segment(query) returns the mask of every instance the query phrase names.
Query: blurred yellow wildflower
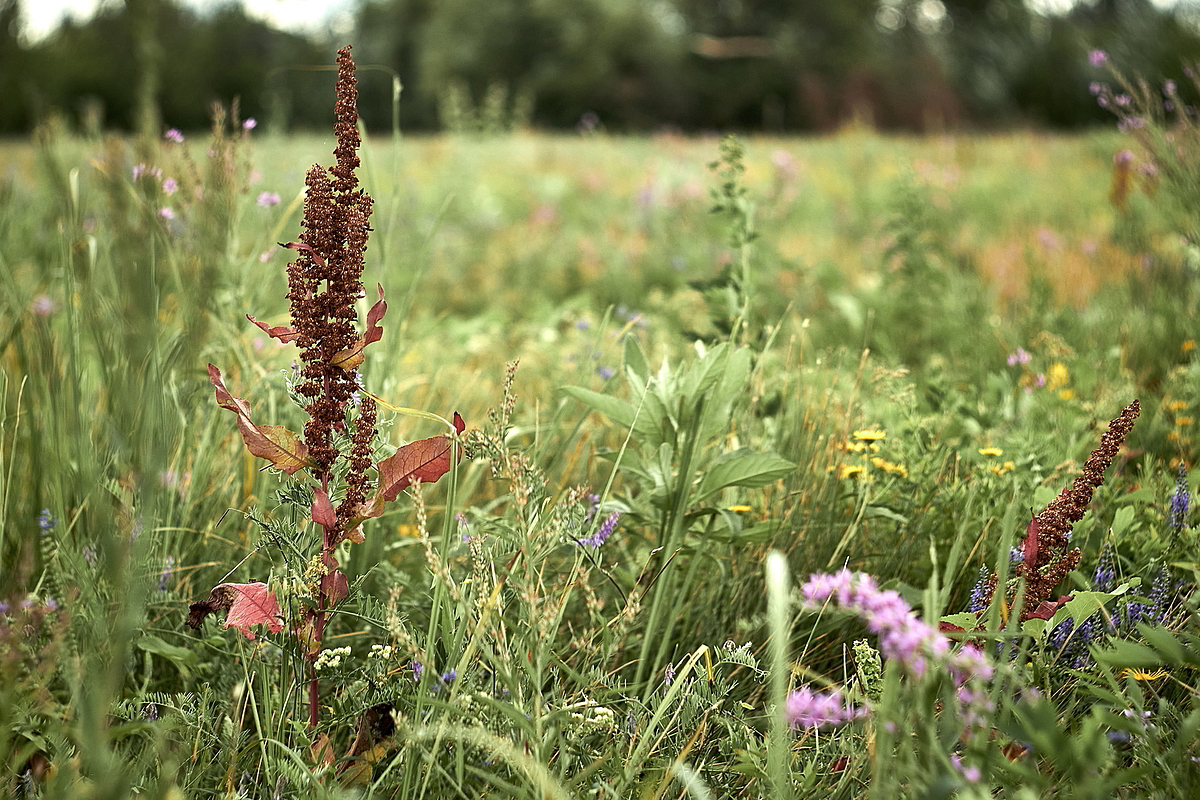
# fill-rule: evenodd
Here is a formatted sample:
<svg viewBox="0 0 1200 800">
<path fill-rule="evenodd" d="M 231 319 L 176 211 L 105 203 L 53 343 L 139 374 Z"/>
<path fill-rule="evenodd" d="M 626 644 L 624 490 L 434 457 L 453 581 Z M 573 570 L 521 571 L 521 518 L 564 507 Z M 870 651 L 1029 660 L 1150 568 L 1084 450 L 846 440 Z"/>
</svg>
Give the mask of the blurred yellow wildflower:
<svg viewBox="0 0 1200 800">
<path fill-rule="evenodd" d="M 1188 406 L 1188 402 L 1184 400 L 1173 400 L 1165 403 L 1166 409 L 1172 411 L 1178 411 L 1186 409 Z"/>
<path fill-rule="evenodd" d="M 1135 668 L 1127 668 L 1121 673 L 1122 677 L 1130 677 L 1139 681 L 1149 681 L 1158 679 L 1164 677 L 1168 674 L 1165 670 L 1159 669 L 1152 672 L 1148 672 Z"/>
<path fill-rule="evenodd" d="M 998 476 L 1003 475 L 1015 469 L 1015 465 L 1013 461 L 1006 461 L 1001 464 L 991 464 L 988 469 Z"/>
<path fill-rule="evenodd" d="M 727 508 L 727 510 L 738 513 L 743 513 L 750 512 L 753 510 L 751 506 L 747 505 L 734 505 Z"/>
<path fill-rule="evenodd" d="M 849 477 L 862 476 L 866 476 L 866 469 L 863 465 L 853 464 L 845 464 L 841 466 L 839 477 L 844 479 Z"/>
<path fill-rule="evenodd" d="M 1189 339 L 1182 342 L 1181 348 L 1183 352 L 1189 352 L 1195 350 L 1197 345 L 1195 339 Z"/>
<path fill-rule="evenodd" d="M 991 447 L 978 449 L 978 454 L 986 456 L 993 456 L 998 457 L 1003 455 L 1003 451 L 1001 448 Z"/>
<path fill-rule="evenodd" d="M 1194 421 L 1192 417 L 1188 416 L 1180 416 L 1176 418 L 1175 423 L 1176 426 L 1187 426 L 1192 425 Z"/>
<path fill-rule="evenodd" d="M 1064 400 L 1070 400 L 1075 398 L 1075 391 L 1072 389 L 1063 389 L 1058 392 L 1060 398 Z"/>
<path fill-rule="evenodd" d="M 1058 389 L 1066 385 L 1069 381 L 1069 368 L 1062 362 L 1055 362 L 1050 367 L 1047 376 L 1047 388 L 1051 390 Z"/>
<path fill-rule="evenodd" d="M 878 468 L 889 474 L 895 474 L 907 478 L 908 474 L 907 468 L 903 465 L 890 462 L 880 457 L 875 457 L 871 459 L 871 463 Z"/>
<path fill-rule="evenodd" d="M 865 451 L 867 447 L 866 442 L 848 442 L 843 445 L 843 449 L 848 452 L 857 453 Z"/>
<path fill-rule="evenodd" d="M 869 441 L 873 442 L 879 440 L 885 439 L 887 435 L 886 431 L 880 430 L 867 429 L 865 430 L 858 430 L 853 433 L 854 438 L 861 441 Z"/>
</svg>

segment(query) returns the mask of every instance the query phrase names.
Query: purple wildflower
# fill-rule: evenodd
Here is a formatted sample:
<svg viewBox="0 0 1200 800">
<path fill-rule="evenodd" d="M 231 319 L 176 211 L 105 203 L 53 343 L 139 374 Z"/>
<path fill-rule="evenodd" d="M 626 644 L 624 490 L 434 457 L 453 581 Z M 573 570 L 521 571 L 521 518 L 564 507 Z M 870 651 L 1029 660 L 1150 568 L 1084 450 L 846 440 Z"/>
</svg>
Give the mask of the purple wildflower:
<svg viewBox="0 0 1200 800">
<path fill-rule="evenodd" d="M 165 560 L 164 565 L 164 569 L 160 575 L 158 589 L 161 593 L 167 591 L 170 579 L 172 575 L 176 561 L 174 555 L 168 555 Z"/>
<path fill-rule="evenodd" d="M 281 196 L 277 193 L 264 191 L 258 196 L 257 205 L 264 208 L 276 206 L 281 202 Z"/>
<path fill-rule="evenodd" d="M 166 220 L 174 220 L 176 217 L 175 211 L 169 207 L 163 207 L 158 212 L 159 216 Z"/>
<path fill-rule="evenodd" d="M 1116 574 L 1115 570 L 1113 549 L 1111 544 L 1106 544 L 1102 550 L 1092 580 L 1092 586 L 1095 591 L 1108 592 L 1114 587 Z"/>
<path fill-rule="evenodd" d="M 986 601 L 987 597 L 989 571 L 986 566 L 981 566 L 978 579 L 971 592 L 970 598 L 967 610 L 976 613 L 982 611 L 987 605 Z"/>
<path fill-rule="evenodd" d="M 596 373 L 605 380 L 609 380 L 615 375 L 615 371 L 610 367 L 602 365 L 596 368 Z"/>
<path fill-rule="evenodd" d="M 33 300 L 31 306 L 33 312 L 36 316 L 43 317 L 48 317 L 53 314 L 55 308 L 55 304 L 52 298 L 45 294 L 39 294 Z"/>
<path fill-rule="evenodd" d="M 1092 49 L 1089 54 L 1089 62 L 1094 67 L 1100 67 L 1104 65 L 1108 62 L 1108 55 L 1103 49 Z"/>
<path fill-rule="evenodd" d="M 991 666 L 966 649 L 950 657 L 950 641 L 913 614 L 912 610 L 897 592 L 880 590 L 871 576 L 863 574 L 855 575 L 844 569 L 835 574 L 815 574 L 802 586 L 802 594 L 808 607 L 814 608 L 835 600 L 841 607 L 854 611 L 866 622 L 868 629 L 879 636 L 880 648 L 885 657 L 897 660 L 918 676 L 924 674 L 929 656 L 939 661 L 948 658 L 951 669 L 956 670 L 963 679 L 980 678 L 986 680 L 990 675 Z"/>
<path fill-rule="evenodd" d="M 1019 364 L 1026 364 L 1030 362 L 1032 358 L 1031 354 L 1023 349 L 1022 347 L 1018 347 L 1016 351 L 1008 356 L 1007 362 L 1009 366 L 1015 366 Z"/>
<path fill-rule="evenodd" d="M 10 610 L 10 604 L 6 601 L 0 601 L 0 615 L 7 615 Z"/>
<path fill-rule="evenodd" d="M 177 180 L 173 178 L 167 178 L 162 185 L 163 192 L 168 195 L 174 194 L 180 188 Z"/>
<path fill-rule="evenodd" d="M 243 130 L 247 133 L 252 130 L 257 126 L 257 122 L 255 118 L 251 117 L 243 121 L 242 126 Z"/>
<path fill-rule="evenodd" d="M 587 546 L 598 548 L 604 544 L 614 531 L 620 519 L 621 515 L 620 511 L 612 511 L 593 535 L 579 540 L 579 544 Z"/>
<path fill-rule="evenodd" d="M 1187 518 L 1190 506 L 1190 494 L 1188 486 L 1188 472 L 1185 464 L 1180 463 L 1179 470 L 1177 476 L 1176 489 L 1170 500 L 1170 524 L 1173 530 L 1177 532 L 1187 527 Z"/>
<path fill-rule="evenodd" d="M 957 754 L 951 754 L 951 761 L 956 770 L 960 773 L 967 782 L 972 783 L 979 783 L 983 777 L 979 766 L 964 766 L 961 756 Z"/>
<path fill-rule="evenodd" d="M 175 143 L 183 143 L 185 138 L 183 134 L 177 128 L 171 128 L 166 131 L 163 138 Z"/>
<path fill-rule="evenodd" d="M 458 678 L 456 669 L 451 669 L 441 675 L 441 682 L 448 684 L 452 683 Z"/>
<path fill-rule="evenodd" d="M 1089 91 L 1093 96 L 1097 96 L 1101 94 L 1105 87 L 1102 83 L 1093 81 L 1089 85 Z"/>
<path fill-rule="evenodd" d="M 411 668 L 413 675 L 414 682 L 420 682 L 424 670 L 424 666 L 419 660 L 413 660 L 411 663 Z"/>
<path fill-rule="evenodd" d="M 676 673 L 673 663 L 669 662 L 668 663 L 665 668 L 663 681 L 665 686 L 669 686 L 673 683 Z"/>
<path fill-rule="evenodd" d="M 869 714 L 866 708 L 847 705 L 843 700 L 840 691 L 816 692 L 806 686 L 788 695 L 786 706 L 786 715 L 789 722 L 793 727 L 807 729 L 816 729 L 828 726 L 838 726 Z"/>
<path fill-rule="evenodd" d="M 38 518 L 38 524 L 41 531 L 42 535 L 46 535 L 50 533 L 57 524 L 49 509 L 43 509 Z"/>
</svg>

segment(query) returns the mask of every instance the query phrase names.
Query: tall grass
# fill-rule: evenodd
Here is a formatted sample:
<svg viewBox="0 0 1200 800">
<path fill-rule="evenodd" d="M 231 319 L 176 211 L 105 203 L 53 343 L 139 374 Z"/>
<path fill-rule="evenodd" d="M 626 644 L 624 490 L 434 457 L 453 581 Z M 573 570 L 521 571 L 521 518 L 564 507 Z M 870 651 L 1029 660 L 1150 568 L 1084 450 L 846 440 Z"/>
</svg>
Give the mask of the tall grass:
<svg viewBox="0 0 1200 800">
<path fill-rule="evenodd" d="M 336 551 L 355 598 L 328 618 L 315 728 L 308 699 L 315 654 L 290 629 L 248 640 L 211 622 L 195 634 L 183 625 L 188 606 L 221 582 L 265 581 L 304 614 L 287 548 L 311 540 L 306 487 L 248 455 L 203 368 L 213 362 L 262 424 L 302 425 L 287 390 L 293 354 L 244 320 L 287 325 L 283 252 L 272 243 L 299 237 L 303 167 L 328 157 L 320 140 L 257 138 L 230 109 L 207 135 L 176 141 L 81 141 L 47 127 L 30 147 L 7 146 L 0 195 L 3 409 L 0 425 L 0 565 L 4 579 L 0 752 L 7 789 L 28 796 L 265 796 L 753 797 L 969 795 L 1186 796 L 1195 784 L 1194 512 L 1172 515 L 1196 481 L 1177 472 L 1195 459 L 1197 278 L 1149 196 L 1138 219 L 1108 201 L 1115 136 L 892 139 L 856 130 L 820 141 L 750 140 L 742 150 L 710 140 L 466 135 L 365 142 L 361 180 L 377 201 L 363 283 L 387 287 L 387 338 L 366 352 L 365 388 L 391 406 L 465 417 L 469 458 L 365 527 L 366 542 Z M 1007 587 L 1030 517 L 1069 484 L 1106 422 L 1136 396 L 1144 413 L 1072 538 L 1083 559 L 1059 589 L 1078 598 L 1048 619 L 1019 622 L 1018 595 L 1000 592 L 986 615 L 964 618 L 981 567 Z M 993 659 L 997 671 L 964 719 L 951 713 L 957 688 L 942 669 L 915 674 L 888 657 L 872 672 L 881 647 L 868 621 L 804 607 L 790 587 L 845 567 L 873 575 L 933 625 L 944 618 Z M 792 693 L 808 684 L 873 711 L 838 728 L 795 729 L 783 715 Z M 383 451 L 440 433 L 435 424 L 381 409 Z M 1120 580 L 1104 589 L 1093 574 L 1107 542 Z"/>
</svg>

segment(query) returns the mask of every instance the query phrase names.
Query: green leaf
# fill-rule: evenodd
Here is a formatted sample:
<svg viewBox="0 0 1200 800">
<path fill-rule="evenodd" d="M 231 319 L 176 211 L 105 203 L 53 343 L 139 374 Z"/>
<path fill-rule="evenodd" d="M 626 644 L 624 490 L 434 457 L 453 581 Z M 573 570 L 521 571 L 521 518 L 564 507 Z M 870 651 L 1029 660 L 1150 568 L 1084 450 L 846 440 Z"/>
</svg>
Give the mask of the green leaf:
<svg viewBox="0 0 1200 800">
<path fill-rule="evenodd" d="M 612 421 L 618 425 L 628 429 L 632 426 L 634 418 L 634 408 L 626 401 L 581 387 L 569 386 L 562 389 L 565 394 L 580 401 L 608 417 Z"/>
<path fill-rule="evenodd" d="M 1113 536 L 1119 540 L 1128 530 L 1132 524 L 1135 512 L 1134 508 L 1129 506 L 1125 506 L 1118 509 L 1115 514 L 1111 528 Z"/>
<path fill-rule="evenodd" d="M 1103 648 L 1096 648 L 1092 650 L 1095 660 L 1115 668 L 1134 667 L 1139 668 L 1160 666 L 1163 662 L 1162 656 L 1152 648 L 1144 644 L 1121 640 L 1112 640 Z"/>
<path fill-rule="evenodd" d="M 941 618 L 940 622 L 947 623 L 971 632 L 979 623 L 976 614 L 969 612 L 960 612 L 954 614 L 946 615 Z"/>
<path fill-rule="evenodd" d="M 627 336 L 625 340 L 624 354 L 625 366 L 638 377 L 643 385 L 649 381 L 650 368 L 644 353 L 636 336 Z"/>
<path fill-rule="evenodd" d="M 733 486 L 754 487 L 764 486 L 788 475 L 797 467 L 794 463 L 772 453 L 759 453 L 741 449 L 724 455 L 709 467 L 703 477 L 694 500 L 699 502 L 715 494 L 725 488 Z"/>
<path fill-rule="evenodd" d="M 193 651 L 187 648 L 171 645 L 155 635 L 145 634 L 136 640 L 135 645 L 144 651 L 164 657 L 178 668 L 183 678 L 186 679 L 190 677 L 190 668 L 196 666 L 197 656 Z"/>
<path fill-rule="evenodd" d="M 864 511 L 864 515 L 869 518 L 874 518 L 876 517 L 888 519 L 904 525 L 908 524 L 909 518 L 892 510 L 882 506 L 870 505 Z"/>
</svg>

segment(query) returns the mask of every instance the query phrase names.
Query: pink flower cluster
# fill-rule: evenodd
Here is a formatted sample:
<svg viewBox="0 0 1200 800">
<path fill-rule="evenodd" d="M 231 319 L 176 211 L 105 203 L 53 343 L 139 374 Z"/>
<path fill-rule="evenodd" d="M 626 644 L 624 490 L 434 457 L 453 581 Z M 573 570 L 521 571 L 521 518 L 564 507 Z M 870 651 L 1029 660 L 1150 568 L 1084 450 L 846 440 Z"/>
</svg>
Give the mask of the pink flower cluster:
<svg viewBox="0 0 1200 800">
<path fill-rule="evenodd" d="M 844 569 L 834 574 L 814 574 L 802 588 L 805 605 L 814 611 L 831 602 L 856 613 L 879 638 L 880 648 L 885 657 L 899 661 L 915 676 L 922 677 L 930 660 L 946 664 L 957 685 L 962 686 L 973 680 L 986 681 L 992 677 L 994 670 L 984 653 L 969 645 L 951 655 L 950 641 L 917 616 L 896 591 L 881 590 L 871 576 Z M 840 692 L 816 693 L 805 687 L 789 696 L 787 708 L 788 717 L 794 726 L 817 727 L 826 724 L 841 724 L 866 714 L 866 709 L 844 708 Z"/>
<path fill-rule="evenodd" d="M 807 729 L 815 729 L 827 726 L 838 726 L 867 715 L 869 711 L 864 707 L 853 707 L 845 704 L 840 691 L 815 692 L 806 686 L 788 695 L 786 710 L 787 717 L 792 726 Z"/>
</svg>

